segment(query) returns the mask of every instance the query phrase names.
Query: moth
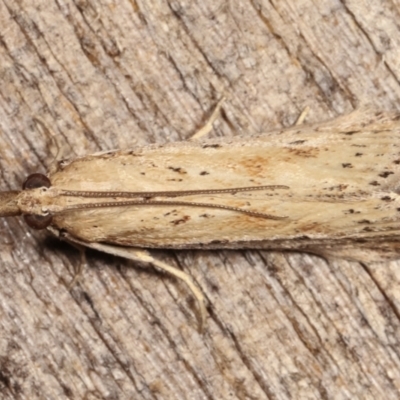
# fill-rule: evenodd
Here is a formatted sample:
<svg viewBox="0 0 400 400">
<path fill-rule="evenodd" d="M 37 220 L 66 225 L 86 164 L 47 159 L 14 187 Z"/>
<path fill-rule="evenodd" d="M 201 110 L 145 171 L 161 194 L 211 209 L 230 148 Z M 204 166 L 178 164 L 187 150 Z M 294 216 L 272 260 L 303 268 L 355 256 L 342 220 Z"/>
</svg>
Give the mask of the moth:
<svg viewBox="0 0 400 400">
<path fill-rule="evenodd" d="M 325 257 L 336 256 L 368 262 L 382 261 L 398 257 L 400 248 L 400 114 L 393 112 L 379 112 L 360 110 L 321 124 L 295 126 L 249 137 L 237 137 L 226 139 L 203 139 L 148 146 L 127 150 L 108 151 L 57 162 L 48 175 L 34 174 L 28 177 L 21 190 L 0 193 L 0 216 L 23 216 L 28 225 L 36 229 L 48 229 L 57 236 L 69 242 L 142 262 L 148 262 L 183 280 L 191 289 L 200 305 L 200 318 L 203 325 L 206 315 L 204 296 L 188 274 L 151 257 L 144 249 L 258 249 L 311 252 Z M 202 133 L 210 131 L 212 120 Z"/>
</svg>

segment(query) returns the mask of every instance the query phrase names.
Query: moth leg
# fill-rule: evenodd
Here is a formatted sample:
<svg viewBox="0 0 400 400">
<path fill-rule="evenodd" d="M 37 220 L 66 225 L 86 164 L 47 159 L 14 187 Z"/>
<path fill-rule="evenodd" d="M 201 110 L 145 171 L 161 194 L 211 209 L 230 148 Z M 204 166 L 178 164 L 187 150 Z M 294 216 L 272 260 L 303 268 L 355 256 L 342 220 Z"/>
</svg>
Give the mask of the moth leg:
<svg viewBox="0 0 400 400">
<path fill-rule="evenodd" d="M 51 174 L 57 172 L 58 168 L 59 161 L 60 161 L 67 157 L 71 153 L 69 145 L 66 143 L 62 143 L 58 140 L 56 135 L 52 134 L 46 124 L 42 119 L 38 117 L 34 117 L 35 122 L 41 131 L 49 138 L 52 145 L 53 149 L 49 149 L 53 157 L 49 164 L 48 173 Z"/>
<path fill-rule="evenodd" d="M 67 286 L 68 290 L 71 290 L 75 284 L 79 281 L 82 276 L 82 273 L 88 264 L 87 263 L 85 248 L 85 247 L 79 244 L 74 242 L 68 241 L 71 245 L 79 251 L 80 255 L 80 262 L 78 268 L 74 268 L 74 274 L 73 278 L 69 284 Z"/>
<path fill-rule="evenodd" d="M 195 284 L 189 275 L 179 269 L 165 263 L 153 257 L 150 253 L 145 250 L 139 249 L 132 249 L 132 252 L 139 261 L 150 264 L 159 269 L 166 272 L 174 277 L 179 279 L 185 283 L 188 287 L 196 299 L 198 304 L 199 312 L 199 332 L 203 332 L 206 321 L 207 312 L 206 309 L 206 303 L 205 298 L 202 292 Z"/>
<path fill-rule="evenodd" d="M 310 107 L 308 106 L 306 106 L 300 114 L 296 121 L 294 125 L 297 126 L 303 124 L 304 121 L 308 114 L 310 110 Z"/>
<path fill-rule="evenodd" d="M 206 135 L 211 131 L 213 127 L 213 123 L 214 123 L 218 116 L 223 102 L 224 102 L 225 98 L 223 96 L 218 102 L 215 107 L 211 115 L 206 122 L 196 133 L 191 136 L 188 140 L 197 140 Z"/>
<path fill-rule="evenodd" d="M 136 248 L 115 246 L 99 243 L 93 243 L 81 241 L 73 237 L 67 233 L 60 234 L 58 230 L 50 226 L 48 230 L 52 232 L 57 237 L 74 245 L 90 248 L 116 256 L 128 259 L 134 261 L 153 265 L 156 268 L 166 272 L 184 282 L 188 287 L 196 299 L 199 310 L 199 331 L 202 332 L 204 328 L 207 314 L 205 297 L 200 289 L 195 284 L 189 275 L 184 272 L 153 257 L 145 250 Z M 80 263 L 82 267 L 84 264 Z M 82 271 L 78 271 L 79 274 Z"/>
</svg>

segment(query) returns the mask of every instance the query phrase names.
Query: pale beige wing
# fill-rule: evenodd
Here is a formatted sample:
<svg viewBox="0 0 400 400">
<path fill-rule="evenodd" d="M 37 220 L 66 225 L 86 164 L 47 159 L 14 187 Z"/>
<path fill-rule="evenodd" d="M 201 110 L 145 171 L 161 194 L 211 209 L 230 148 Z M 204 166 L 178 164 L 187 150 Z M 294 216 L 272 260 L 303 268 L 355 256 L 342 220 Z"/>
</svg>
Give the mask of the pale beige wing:
<svg viewBox="0 0 400 400">
<path fill-rule="evenodd" d="M 60 213 L 54 216 L 54 225 L 83 240 L 149 247 L 221 247 L 234 243 L 246 243 L 248 247 L 259 247 L 261 242 L 285 240 L 375 238 L 399 235 L 400 200 L 399 196 L 400 158 L 399 151 L 400 127 L 395 114 L 367 114 L 359 112 L 330 123 L 272 132 L 258 137 L 203 141 L 199 143 L 185 142 L 98 154 L 73 160 L 49 178 L 55 189 L 91 191 L 128 191 L 141 192 L 221 189 L 271 185 L 286 185 L 289 189 L 280 189 L 222 194 L 181 196 L 176 201 L 222 205 L 260 212 L 287 218 L 278 220 L 257 217 L 222 209 L 176 205 L 146 205 L 77 210 Z M 110 201 L 105 199 L 82 199 L 68 198 L 66 203 Z M 174 200 L 174 198 L 155 197 L 150 200 Z"/>
</svg>

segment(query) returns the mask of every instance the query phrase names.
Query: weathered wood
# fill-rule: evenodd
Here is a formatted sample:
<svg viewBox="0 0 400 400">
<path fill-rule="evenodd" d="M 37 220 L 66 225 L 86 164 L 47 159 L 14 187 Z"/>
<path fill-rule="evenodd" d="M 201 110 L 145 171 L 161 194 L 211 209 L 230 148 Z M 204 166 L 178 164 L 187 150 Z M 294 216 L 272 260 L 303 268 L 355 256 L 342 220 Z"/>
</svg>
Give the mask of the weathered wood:
<svg viewBox="0 0 400 400">
<path fill-rule="evenodd" d="M 88 252 L 88 267 L 80 283 L 69 293 L 66 286 L 80 257 L 75 250 L 27 227 L 21 218 L 0 220 L 0 390 L 2 399 L 141 399 L 161 399 L 374 398 L 397 399 L 400 394 L 400 352 L 399 348 L 400 263 L 373 265 L 325 260 L 310 255 L 241 251 L 154 252 L 158 257 L 188 271 L 206 294 L 211 307 L 205 336 L 197 334 L 194 301 L 183 285 L 165 276 L 100 253 Z M 352 0 L 344 2 L 228 1 L 121 1 L 115 2 L 22 0 L 0 2 L 0 190 L 18 189 L 29 173 L 44 172 L 52 160 L 50 135 L 54 135 L 71 155 L 187 138 L 197 129 L 222 93 L 227 98 L 213 134 L 220 136 L 254 133 L 292 124 L 305 106 L 310 106 L 309 122 L 321 121 L 365 104 L 385 109 L 399 106 L 400 47 L 398 21 L 399 9 L 389 3 Z"/>
</svg>

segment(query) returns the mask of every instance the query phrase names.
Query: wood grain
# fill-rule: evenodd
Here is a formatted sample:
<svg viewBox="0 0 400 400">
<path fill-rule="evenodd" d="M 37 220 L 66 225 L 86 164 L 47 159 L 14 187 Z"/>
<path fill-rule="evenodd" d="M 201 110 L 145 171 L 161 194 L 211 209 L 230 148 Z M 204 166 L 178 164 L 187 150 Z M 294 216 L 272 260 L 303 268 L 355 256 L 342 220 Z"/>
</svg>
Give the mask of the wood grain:
<svg viewBox="0 0 400 400">
<path fill-rule="evenodd" d="M 399 308 L 400 304 L 400 263 L 394 262 L 369 265 L 322 259 L 311 255 L 245 251 L 204 251 L 154 252 L 156 256 L 189 272 L 208 297 L 210 315 L 205 335 L 197 334 L 194 301 L 183 285 L 166 276 L 96 252 L 88 252 L 88 266 L 80 283 L 70 293 L 66 286 L 79 262 L 78 252 L 43 233 L 31 232 L 21 219 L 0 220 L 0 390 L 2 399 L 305 399 L 333 398 L 397 399 L 400 394 Z M 31 172 L 45 172 L 53 159 L 52 135 L 69 155 L 185 139 L 198 129 L 222 94 L 227 98 L 213 136 L 251 134 L 293 124 L 306 105 L 311 107 L 307 122 L 322 121 L 367 104 L 380 109 L 399 108 L 400 40 L 398 21 L 400 8 L 396 3 L 351 1 L 299 2 L 252 0 L 207 1 L 89 1 L 1 0 L 0 5 L 0 189 L 17 189 Z"/>
</svg>

